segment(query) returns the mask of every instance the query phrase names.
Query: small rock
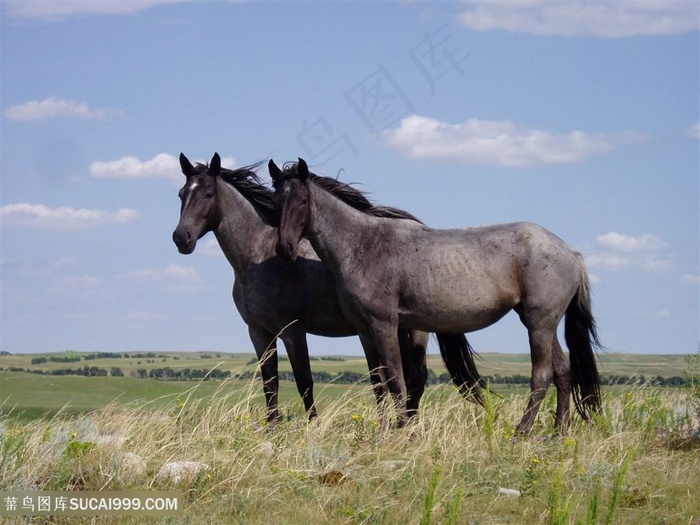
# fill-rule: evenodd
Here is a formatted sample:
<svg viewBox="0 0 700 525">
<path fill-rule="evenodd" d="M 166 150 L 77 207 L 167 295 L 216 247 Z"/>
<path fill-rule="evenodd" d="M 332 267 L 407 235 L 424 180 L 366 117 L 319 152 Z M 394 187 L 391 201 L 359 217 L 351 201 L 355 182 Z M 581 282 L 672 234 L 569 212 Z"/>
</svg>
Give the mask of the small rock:
<svg viewBox="0 0 700 525">
<path fill-rule="evenodd" d="M 497 491 L 499 495 L 503 495 L 511 497 L 517 497 L 521 496 L 521 492 L 519 490 L 515 489 L 511 489 L 507 488 L 499 487 Z"/>
<path fill-rule="evenodd" d="M 147 468 L 146 462 L 138 455 L 131 452 L 126 452 L 121 459 L 121 470 L 124 477 L 128 479 L 137 479 L 145 476 Z"/>
<path fill-rule="evenodd" d="M 96 438 L 95 442 L 97 446 L 105 448 L 120 449 L 126 442 L 128 438 L 124 436 L 115 435 L 107 434 L 101 434 Z"/>
<path fill-rule="evenodd" d="M 168 482 L 174 484 L 179 484 L 185 481 L 192 481 L 196 476 L 209 469 L 208 465 L 204 463 L 193 461 L 180 461 L 178 462 L 171 462 L 163 465 L 156 475 L 156 481 L 163 483 Z"/>
<path fill-rule="evenodd" d="M 260 447 L 260 452 L 262 456 L 266 459 L 271 459 L 274 455 L 274 447 L 272 443 L 268 441 L 263 443 Z"/>
<path fill-rule="evenodd" d="M 386 460 L 378 463 L 378 467 L 382 468 L 384 470 L 389 471 L 393 471 L 405 468 L 409 462 L 405 460 Z"/>
</svg>

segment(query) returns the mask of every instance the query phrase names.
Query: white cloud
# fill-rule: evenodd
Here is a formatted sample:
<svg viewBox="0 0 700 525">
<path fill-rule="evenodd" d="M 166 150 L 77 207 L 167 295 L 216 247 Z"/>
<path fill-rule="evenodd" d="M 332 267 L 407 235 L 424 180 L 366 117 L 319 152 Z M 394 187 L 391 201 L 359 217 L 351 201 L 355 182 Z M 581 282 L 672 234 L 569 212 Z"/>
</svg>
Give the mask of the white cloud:
<svg viewBox="0 0 700 525">
<path fill-rule="evenodd" d="M 95 161 L 90 164 L 89 170 L 91 177 L 102 178 L 141 179 L 167 179 L 179 183 L 183 178 L 178 158 L 168 153 L 161 153 L 148 160 L 141 160 L 134 156 L 127 156 L 120 159 L 109 161 Z M 231 169 L 237 165 L 233 157 L 223 157 L 222 166 Z M 205 163 L 207 161 L 197 161 Z"/>
<path fill-rule="evenodd" d="M 133 179 L 154 178 L 164 178 L 173 179 L 181 176 L 180 167 L 177 158 L 169 154 L 161 153 L 146 161 L 142 161 L 136 157 L 132 156 L 128 156 L 117 160 L 109 161 L 96 161 L 91 163 L 89 167 L 90 176 L 100 178 L 129 178 Z"/>
<path fill-rule="evenodd" d="M 197 251 L 208 256 L 212 256 L 219 257 L 223 254 L 219 244 L 217 238 L 209 238 L 202 241 L 198 242 L 197 247 Z"/>
<path fill-rule="evenodd" d="M 61 289 L 72 289 L 89 290 L 101 287 L 103 283 L 101 278 L 90 275 L 80 275 L 78 276 L 68 276 L 60 277 L 57 282 Z"/>
<path fill-rule="evenodd" d="M 522 128 L 509 121 L 494 121 L 470 119 L 460 124 L 444 123 L 432 118 L 413 115 L 402 120 L 398 128 L 383 131 L 378 134 L 378 141 L 408 157 L 416 159 L 439 159 L 459 162 L 467 164 L 506 167 L 529 167 L 548 164 L 559 164 L 580 162 L 593 155 L 609 151 L 620 145 L 635 140 L 633 134 L 615 136 L 575 131 L 564 133 Z"/>
<path fill-rule="evenodd" d="M 166 268 L 164 272 L 166 277 L 173 279 L 181 279 L 185 280 L 192 279 L 199 279 L 199 275 L 198 271 L 194 268 L 190 266 L 171 265 Z"/>
<path fill-rule="evenodd" d="M 52 229 L 70 229 L 101 226 L 108 224 L 125 224 L 140 217 L 140 213 L 134 209 L 122 208 L 115 211 L 108 211 L 97 209 L 76 208 L 68 207 L 51 208 L 42 204 L 16 203 L 0 207 L 0 216 L 5 224 Z"/>
<path fill-rule="evenodd" d="M 63 276 L 58 276 L 46 285 L 46 292 L 55 296 L 59 296 L 65 299 L 81 299 L 89 297 L 102 296 L 106 295 L 109 290 L 102 278 L 92 275 L 67 275 Z"/>
<path fill-rule="evenodd" d="M 646 234 L 635 236 L 622 234 L 615 232 L 611 232 L 596 237 L 597 246 L 588 252 L 585 259 L 588 267 L 610 270 L 619 270 L 638 269 L 648 272 L 667 272 L 672 270 L 675 265 L 672 255 L 668 251 L 668 244 L 654 235 Z"/>
<path fill-rule="evenodd" d="M 107 107 L 91 108 L 87 103 L 77 101 L 60 99 L 56 97 L 50 97 L 43 100 L 35 100 L 23 104 L 10 107 L 3 113 L 5 117 L 10 120 L 21 121 L 34 121 L 58 117 L 67 117 L 94 120 L 104 120 L 110 118 L 122 118 L 127 115 L 121 110 Z"/>
<path fill-rule="evenodd" d="M 700 283 L 700 276 L 696 274 L 686 274 L 681 277 L 681 281 L 686 284 L 692 285 L 696 285 Z"/>
<path fill-rule="evenodd" d="M 3 0 L 4 8 L 9 15 L 16 17 L 58 19 L 73 15 L 90 14 L 102 14 L 106 15 L 115 14 L 132 14 L 159 5 L 179 3 L 185 0 L 71 0 L 51 1 Z"/>
<path fill-rule="evenodd" d="M 608 38 L 618 38 L 642 35 L 669 35 L 698 30 L 700 26 L 700 9 L 696 1 L 639 0 L 579 0 L 571 1 L 530 0 L 518 2 L 465 1 L 466 10 L 460 15 L 460 22 L 470 30 L 479 31 L 499 30 L 549 36 L 588 36 Z"/>
<path fill-rule="evenodd" d="M 173 264 L 161 269 L 144 268 L 125 273 L 120 275 L 119 279 L 126 281 L 135 282 L 140 284 L 149 283 L 156 284 L 164 287 L 165 291 L 176 292 L 187 292 L 200 289 L 202 286 L 202 279 L 200 274 L 195 267 L 178 265 Z"/>
<path fill-rule="evenodd" d="M 621 234 L 615 232 L 611 232 L 606 234 L 597 236 L 596 239 L 599 244 L 614 251 L 626 253 L 645 251 L 657 251 L 667 248 L 667 243 L 653 235 L 649 234 L 645 234 L 638 236 L 633 236 Z"/>
<path fill-rule="evenodd" d="M 700 140 L 700 122 L 699 122 L 690 126 L 687 131 L 688 136 Z"/>
</svg>

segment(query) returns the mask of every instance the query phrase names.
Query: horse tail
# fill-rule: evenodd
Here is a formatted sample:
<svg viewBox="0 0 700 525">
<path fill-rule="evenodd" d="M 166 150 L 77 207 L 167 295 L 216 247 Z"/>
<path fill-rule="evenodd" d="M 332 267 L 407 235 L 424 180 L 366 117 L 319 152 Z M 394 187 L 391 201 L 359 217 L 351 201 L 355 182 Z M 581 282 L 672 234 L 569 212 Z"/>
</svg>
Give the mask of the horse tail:
<svg viewBox="0 0 700 525">
<path fill-rule="evenodd" d="M 474 357 L 475 353 L 464 334 L 451 334 L 437 333 L 436 335 L 443 361 L 456 386 L 464 397 L 483 406 L 484 402 L 482 391 L 484 385 L 475 364 Z"/>
<path fill-rule="evenodd" d="M 581 282 L 578 290 L 567 308 L 565 320 L 565 340 L 569 350 L 571 367 L 572 389 L 575 407 L 584 420 L 589 420 L 593 413 L 599 413 L 602 407 L 599 375 L 596 362 L 595 350 L 602 348 L 598 336 L 595 320 L 592 314 L 590 292 L 590 282 L 581 256 L 578 254 L 581 271 Z"/>
</svg>

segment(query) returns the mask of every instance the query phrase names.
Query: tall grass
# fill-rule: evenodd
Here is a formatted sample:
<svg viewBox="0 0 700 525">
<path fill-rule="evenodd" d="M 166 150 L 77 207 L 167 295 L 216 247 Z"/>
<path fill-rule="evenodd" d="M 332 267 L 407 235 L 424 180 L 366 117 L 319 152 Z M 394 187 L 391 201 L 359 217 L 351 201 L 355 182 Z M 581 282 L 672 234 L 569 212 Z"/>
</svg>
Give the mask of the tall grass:
<svg viewBox="0 0 700 525">
<path fill-rule="evenodd" d="M 450 387 L 428 389 L 419 420 L 403 430 L 389 429 L 379 423 L 371 388 L 354 389 L 319 406 L 320 417 L 309 424 L 300 409 L 283 407 L 292 416 L 272 429 L 266 426 L 257 380 L 241 388 L 237 382 L 223 382 L 209 400 L 186 394 L 163 408 L 113 406 L 81 416 L 17 423 L 7 418 L 0 422 L 0 490 L 38 489 L 49 490 L 133 490 L 177 488 L 185 493 L 186 509 L 182 516 L 163 518 L 49 518 L 41 523 L 118 523 L 373 524 L 499 523 L 550 524 L 664 523 L 695 524 L 700 518 L 697 483 L 700 478 L 699 425 L 685 392 L 632 388 L 606 394 L 604 413 L 594 425 L 575 419 L 570 433 L 563 437 L 554 434 L 551 409 L 539 415 L 532 437 L 515 439 L 511 430 L 525 408 L 525 396 L 507 398 L 489 397 L 487 409 L 467 403 Z M 159 468 L 171 461 L 195 461 L 203 468 L 175 482 L 158 476 Z"/>
</svg>

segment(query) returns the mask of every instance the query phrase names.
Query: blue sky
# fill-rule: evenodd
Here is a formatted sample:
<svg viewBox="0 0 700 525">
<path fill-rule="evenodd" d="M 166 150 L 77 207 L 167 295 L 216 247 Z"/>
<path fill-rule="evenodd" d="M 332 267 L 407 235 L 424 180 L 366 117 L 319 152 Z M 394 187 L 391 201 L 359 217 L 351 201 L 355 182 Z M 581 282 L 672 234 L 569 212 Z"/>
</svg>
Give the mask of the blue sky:
<svg viewBox="0 0 700 525">
<path fill-rule="evenodd" d="M 316 172 L 360 183 L 376 202 L 406 208 L 432 227 L 445 228 L 525 220 L 546 226 L 584 254 L 593 283 L 593 306 L 604 345 L 613 352 L 696 353 L 699 337 L 700 16 L 697 2 L 628 1 L 403 3 L 111 2 L 93 0 L 42 2 L 6 0 L 2 4 L 2 180 L 0 210 L 2 245 L 2 350 L 17 353 L 52 351 L 252 351 L 245 326 L 231 301 L 232 272 L 211 234 L 201 240 L 194 255 L 180 256 L 170 238 L 179 216 L 178 190 L 183 181 L 176 157 L 182 150 L 191 160 L 207 160 L 217 150 L 230 168 L 273 157 L 279 163 L 304 157 Z M 470 337 L 478 351 L 528 352 L 525 332 L 513 315 Z M 361 354 L 358 340 L 310 338 L 311 354 Z"/>
</svg>

